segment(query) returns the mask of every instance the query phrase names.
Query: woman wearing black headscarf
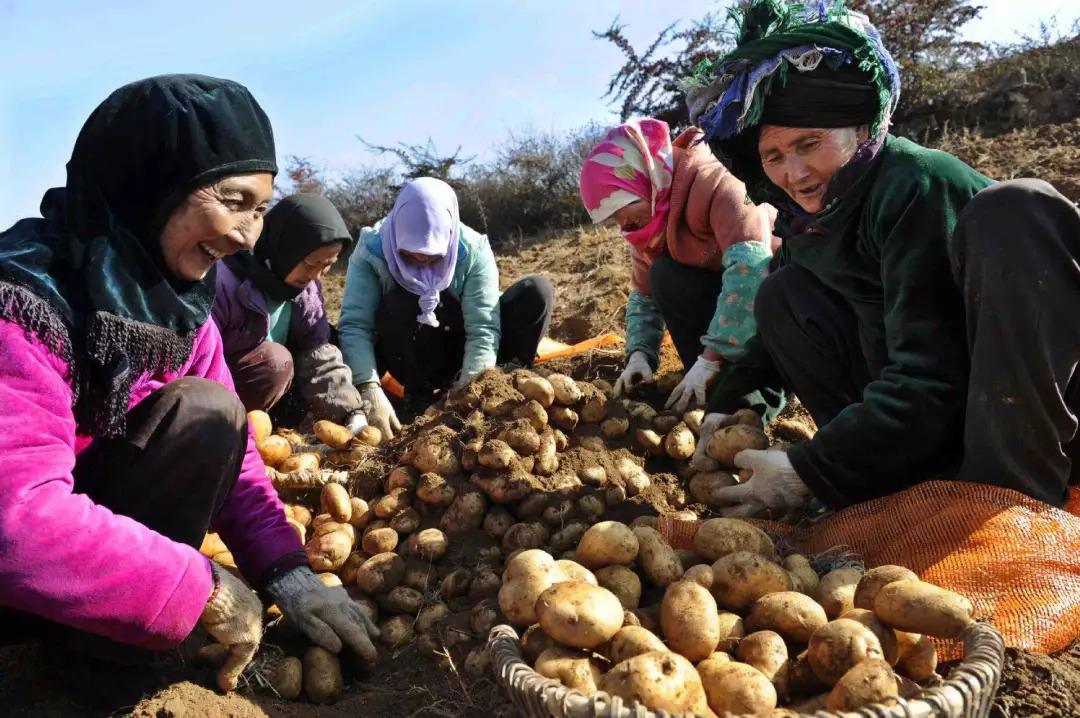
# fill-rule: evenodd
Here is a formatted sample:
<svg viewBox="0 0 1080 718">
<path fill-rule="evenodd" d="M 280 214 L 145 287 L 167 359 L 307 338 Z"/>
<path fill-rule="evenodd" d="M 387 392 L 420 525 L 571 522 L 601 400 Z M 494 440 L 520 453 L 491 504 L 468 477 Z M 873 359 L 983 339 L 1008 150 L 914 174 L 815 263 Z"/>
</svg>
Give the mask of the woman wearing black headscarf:
<svg viewBox="0 0 1080 718">
<path fill-rule="evenodd" d="M 368 659 L 376 655 L 368 634 L 378 634 L 342 588 L 326 589 L 308 567 L 303 548 L 267 478 L 224 361 L 219 333 L 210 318 L 217 261 L 256 242 L 276 169 L 271 123 L 246 88 L 229 80 L 173 74 L 135 82 L 114 92 L 91 114 L 75 142 L 64 187 L 48 190 L 41 204 L 42 218 L 25 218 L 0 235 L 0 634 L 36 632 L 43 640 L 45 657 L 88 710 L 130 703 L 155 686 L 152 653 L 178 644 L 199 624 L 231 652 L 217 679 L 221 688 L 232 689 L 263 635 L 261 601 L 238 577 L 210 563 L 197 549 L 210 527 L 227 543 L 242 574 L 315 642 L 336 652 L 345 642 Z"/>
<path fill-rule="evenodd" d="M 261 236 L 252 251 L 242 251 L 225 258 L 217 273 L 217 293 L 212 315 L 221 332 L 225 356 L 240 398 L 248 410 L 270 410 L 295 385 L 305 403 L 313 408 L 317 416 L 349 424 L 355 430 L 364 424 L 359 391 L 352 385 L 352 375 L 337 346 L 331 343 L 331 330 L 324 308 L 320 280 L 352 239 L 337 209 L 324 196 L 313 194 L 296 194 L 280 200 L 266 215 Z"/>
</svg>

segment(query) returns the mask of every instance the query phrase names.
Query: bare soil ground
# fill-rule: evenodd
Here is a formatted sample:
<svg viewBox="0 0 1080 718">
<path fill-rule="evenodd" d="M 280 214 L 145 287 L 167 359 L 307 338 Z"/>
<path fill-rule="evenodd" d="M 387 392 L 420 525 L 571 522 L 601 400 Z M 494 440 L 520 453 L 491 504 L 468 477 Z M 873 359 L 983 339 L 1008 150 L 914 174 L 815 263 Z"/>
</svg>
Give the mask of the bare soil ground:
<svg viewBox="0 0 1080 718">
<path fill-rule="evenodd" d="M 255 718 L 263 716 L 290 718 L 361 716 L 368 718 L 447 718 L 483 716 L 498 718 L 515 715 L 498 688 L 488 681 L 471 682 L 453 670 L 438 667 L 432 658 L 419 656 L 412 647 L 395 654 L 387 652 L 371 670 L 346 660 L 344 667 L 346 695 L 334 706 L 317 706 L 302 702 L 284 702 L 265 689 L 248 689 L 223 697 L 212 688 L 212 671 L 184 660 L 180 652 L 163 657 L 162 672 L 173 684 L 123 713 L 143 718 Z M 617 232 L 604 228 L 584 228 L 553 236 L 536 238 L 504 249 L 498 259 L 503 287 L 528 274 L 538 273 L 552 279 L 558 292 L 550 336 L 571 344 L 608 331 L 623 333 L 623 314 L 629 289 L 630 266 L 624 243 Z M 995 179 L 1031 176 L 1047 179 L 1073 200 L 1080 200 L 1080 119 L 1068 123 L 1021 130 L 988 140 L 972 135 L 954 133 L 946 137 L 941 146 Z M 1080 643 L 1054 657 L 1008 650 L 1002 684 L 992 715 L 996 718 L 1055 717 L 1080 716 Z M 85 715 L 40 668 L 35 644 L 0 649 L 0 714 L 7 716 L 41 716 L 67 718 Z M 582 379 L 614 378 L 622 364 L 621 351 L 596 351 L 555 364 L 558 369 Z M 331 320 L 337 321 L 345 276 L 333 275 L 323 283 Z M 662 358 L 661 374 L 681 369 L 676 353 L 667 347 Z"/>
</svg>

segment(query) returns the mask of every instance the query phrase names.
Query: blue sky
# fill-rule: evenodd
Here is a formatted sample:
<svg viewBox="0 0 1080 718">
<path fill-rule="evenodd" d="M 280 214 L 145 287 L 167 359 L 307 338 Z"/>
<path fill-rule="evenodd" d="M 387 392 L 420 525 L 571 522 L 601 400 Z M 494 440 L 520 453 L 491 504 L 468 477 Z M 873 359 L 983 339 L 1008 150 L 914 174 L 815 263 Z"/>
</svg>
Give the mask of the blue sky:
<svg viewBox="0 0 1080 718">
<path fill-rule="evenodd" d="M 361 0 L 172 1 L 0 0 L 0 229 L 36 212 L 43 191 L 64 181 L 64 166 L 82 122 L 102 99 L 125 82 L 164 72 L 193 72 L 231 78 L 248 86 L 269 114 L 275 129 L 279 160 L 293 154 L 307 156 L 333 172 L 376 161 L 355 136 L 382 144 L 433 139 L 442 151 L 462 146 L 464 154 L 483 154 L 509 131 L 525 128 L 560 131 L 594 120 L 612 123 L 615 114 L 602 97 L 608 79 L 622 61 L 612 45 L 591 38 L 590 30 L 604 29 L 618 14 L 636 47 L 646 43 L 669 21 L 698 17 L 725 4 L 714 0 L 508 0 Z M 1071 0 L 983 0 L 983 18 L 969 25 L 968 37 L 986 41 L 1011 41 L 1017 32 L 1059 12 L 1068 16 Z"/>
</svg>

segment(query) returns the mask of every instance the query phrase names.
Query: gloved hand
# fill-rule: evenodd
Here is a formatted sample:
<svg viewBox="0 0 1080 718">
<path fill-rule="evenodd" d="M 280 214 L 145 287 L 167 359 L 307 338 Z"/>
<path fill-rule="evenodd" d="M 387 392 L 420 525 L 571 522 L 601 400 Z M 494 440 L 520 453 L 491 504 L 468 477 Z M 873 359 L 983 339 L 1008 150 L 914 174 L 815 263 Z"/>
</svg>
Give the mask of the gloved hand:
<svg viewBox="0 0 1080 718">
<path fill-rule="evenodd" d="M 370 384 L 359 387 L 362 404 L 362 410 L 366 417 L 369 424 L 377 428 L 381 431 L 384 441 L 393 438 L 396 432 L 401 430 L 401 425 L 389 400 L 380 384 Z"/>
<path fill-rule="evenodd" d="M 790 510 L 803 505 L 812 498 L 811 492 L 799 477 L 791 464 L 785 451 L 767 451 L 746 449 L 736 454 L 734 460 L 737 467 L 753 471 L 750 479 L 738 485 L 714 490 L 715 499 L 739 505 L 720 511 L 724 516 L 748 516 L 754 502 L 760 505 L 757 509 Z"/>
<path fill-rule="evenodd" d="M 362 430 L 368 426 L 368 420 L 362 409 L 349 414 L 346 418 L 345 426 L 354 437 Z"/>
<path fill-rule="evenodd" d="M 702 421 L 694 454 L 691 460 L 692 467 L 699 472 L 712 472 L 717 471 L 721 468 L 719 462 L 707 455 L 707 447 L 714 433 L 720 428 L 732 425 L 735 421 L 735 416 L 722 413 L 711 413 L 705 415 Z"/>
<path fill-rule="evenodd" d="M 688 410 L 692 401 L 697 406 L 705 405 L 707 384 L 720 370 L 720 362 L 708 359 L 700 355 L 682 381 L 674 390 L 666 403 L 665 408 L 680 415 Z"/>
<path fill-rule="evenodd" d="M 640 351 L 633 351 L 628 359 L 625 369 L 619 377 L 614 388 L 614 396 L 622 396 L 640 383 L 650 383 L 654 380 L 652 370 L 647 355 Z"/>
<path fill-rule="evenodd" d="M 220 689 L 227 692 L 236 689 L 239 677 L 255 655 L 263 635 L 262 612 L 263 606 L 255 593 L 238 578 L 215 564 L 211 564 L 215 587 L 200 618 L 201 625 L 207 633 L 229 649 L 229 655 L 217 675 L 217 682 Z"/>
<path fill-rule="evenodd" d="M 372 641 L 380 636 L 379 630 L 342 587 L 326 587 L 308 567 L 302 566 L 291 570 L 272 580 L 267 586 L 266 591 L 274 600 L 285 619 L 298 628 L 314 643 L 334 653 L 340 653 L 344 642 L 365 660 L 372 661 L 378 656 Z"/>
</svg>

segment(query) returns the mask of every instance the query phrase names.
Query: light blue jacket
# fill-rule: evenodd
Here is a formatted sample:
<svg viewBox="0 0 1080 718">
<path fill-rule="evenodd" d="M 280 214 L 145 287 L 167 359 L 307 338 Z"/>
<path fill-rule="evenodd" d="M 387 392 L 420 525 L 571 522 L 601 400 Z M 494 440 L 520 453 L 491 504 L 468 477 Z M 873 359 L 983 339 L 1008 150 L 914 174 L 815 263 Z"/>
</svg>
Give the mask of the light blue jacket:
<svg viewBox="0 0 1080 718">
<path fill-rule="evenodd" d="M 380 233 L 381 221 L 374 226 L 360 230 L 358 245 L 349 262 L 338 330 L 341 349 L 356 384 L 378 381 L 374 349 L 376 338 L 375 320 L 382 296 L 395 287 L 395 281 L 385 262 Z M 501 334 L 499 305 L 500 291 L 497 265 L 487 238 L 462 223 L 456 268 L 448 290 L 462 305 L 466 335 L 465 354 L 460 376 L 469 377 L 495 364 Z"/>
</svg>

